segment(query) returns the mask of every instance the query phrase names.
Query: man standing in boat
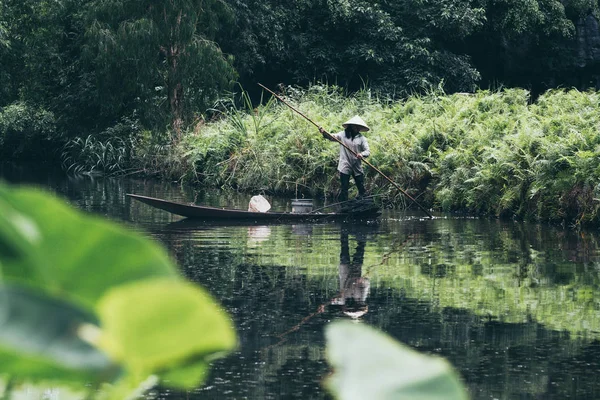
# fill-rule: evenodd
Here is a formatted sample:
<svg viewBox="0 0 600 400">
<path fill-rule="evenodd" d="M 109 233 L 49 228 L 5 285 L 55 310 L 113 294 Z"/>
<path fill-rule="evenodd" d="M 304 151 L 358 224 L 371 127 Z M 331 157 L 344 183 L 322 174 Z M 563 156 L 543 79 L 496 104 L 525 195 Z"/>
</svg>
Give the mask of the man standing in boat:
<svg viewBox="0 0 600 400">
<path fill-rule="evenodd" d="M 348 195 L 350 176 L 352 176 L 357 187 L 359 198 L 364 197 L 365 193 L 364 182 L 364 174 L 361 159 L 370 156 L 370 150 L 367 140 L 361 133 L 371 130 L 359 116 L 355 116 L 343 124 L 344 130 L 334 134 L 330 134 L 321 127 L 318 128 L 324 138 L 333 141 L 338 141 L 354 151 L 357 155 L 352 154 L 346 147 L 340 145 L 340 153 L 338 165 L 338 169 L 340 178 L 341 190 L 339 200 L 344 201 L 348 200 Z"/>
</svg>

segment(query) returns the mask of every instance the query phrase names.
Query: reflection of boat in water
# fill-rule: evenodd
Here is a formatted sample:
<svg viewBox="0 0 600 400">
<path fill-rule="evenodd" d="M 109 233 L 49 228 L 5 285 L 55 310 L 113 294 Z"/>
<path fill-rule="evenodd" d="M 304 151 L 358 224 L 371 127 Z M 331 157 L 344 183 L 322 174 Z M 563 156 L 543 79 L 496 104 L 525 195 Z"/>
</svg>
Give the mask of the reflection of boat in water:
<svg viewBox="0 0 600 400">
<path fill-rule="evenodd" d="M 248 226 L 247 230 L 248 234 L 248 243 L 253 245 L 257 245 L 263 242 L 268 240 L 271 234 L 271 228 L 266 225 L 256 225 L 252 226 Z"/>
<path fill-rule="evenodd" d="M 343 212 L 323 213 L 314 212 L 308 213 L 268 212 L 258 212 L 193 205 L 189 205 L 156 198 L 132 194 L 127 194 L 129 197 L 156 208 L 191 219 L 195 219 L 211 221 L 219 220 L 223 221 L 241 221 L 239 220 L 263 222 L 265 221 L 282 222 L 331 220 L 356 219 L 366 219 L 379 217 L 380 209 L 372 203 L 368 207 L 365 203 L 359 204 L 355 207 L 345 207 Z"/>
</svg>

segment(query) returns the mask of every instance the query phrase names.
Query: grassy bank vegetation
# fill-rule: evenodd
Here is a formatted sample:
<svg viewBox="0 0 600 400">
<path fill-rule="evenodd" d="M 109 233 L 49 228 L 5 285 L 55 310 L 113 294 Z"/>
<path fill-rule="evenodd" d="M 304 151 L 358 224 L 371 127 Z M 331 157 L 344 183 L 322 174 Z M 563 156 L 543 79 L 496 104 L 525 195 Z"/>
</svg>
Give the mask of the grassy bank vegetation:
<svg viewBox="0 0 600 400">
<path fill-rule="evenodd" d="M 372 154 L 369 160 L 424 205 L 442 211 L 577 224 L 598 224 L 600 220 L 598 210 L 600 194 L 600 93 L 594 91 L 556 90 L 547 92 L 532 103 L 528 90 L 516 89 L 447 95 L 438 91 L 400 101 L 381 99 L 364 90 L 349 96 L 337 87 L 315 85 L 306 90 L 287 88 L 284 93 L 296 107 L 330 132 L 337 132 L 345 120 L 358 113 L 373 128 L 367 134 Z M 159 147 L 141 139 L 131 154 L 136 169 L 154 170 L 201 185 L 229 186 L 244 191 L 313 196 L 334 196 L 339 187 L 336 169 L 338 146 L 323 139 L 315 127 L 283 105 L 267 98 L 258 107 L 242 94 L 242 100 L 221 102 L 214 120 L 199 124 L 176 145 Z M 401 206 L 406 204 L 402 195 L 375 172 L 367 168 L 367 186 L 371 193 L 379 195 L 385 203 Z"/>
</svg>

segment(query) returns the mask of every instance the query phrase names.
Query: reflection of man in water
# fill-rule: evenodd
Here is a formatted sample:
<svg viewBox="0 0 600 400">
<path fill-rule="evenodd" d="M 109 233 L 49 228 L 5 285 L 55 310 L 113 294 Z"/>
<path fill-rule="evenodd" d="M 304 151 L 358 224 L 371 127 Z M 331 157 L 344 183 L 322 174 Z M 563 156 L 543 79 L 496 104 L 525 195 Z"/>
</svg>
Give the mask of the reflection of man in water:
<svg viewBox="0 0 600 400">
<path fill-rule="evenodd" d="M 350 256 L 348 232 L 342 231 L 340 240 L 341 246 L 339 270 L 340 290 L 340 295 L 331 301 L 332 305 L 341 306 L 342 311 L 347 315 L 353 318 L 358 318 L 367 313 L 368 309 L 366 302 L 370 286 L 370 280 L 366 277 L 362 277 L 362 268 L 366 243 L 366 239 L 363 234 L 359 233 L 356 236 L 357 244 L 354 255 L 351 260 Z"/>
<path fill-rule="evenodd" d="M 359 230 L 356 233 L 356 237 L 357 245 L 352 259 L 350 256 L 348 231 L 342 228 L 340 239 L 341 245 L 339 271 L 340 291 L 339 295 L 319 305 L 316 311 L 302 319 L 302 321 L 287 331 L 279 335 L 280 342 L 278 344 L 282 343 L 287 335 L 298 330 L 314 317 L 326 311 L 326 306 L 331 305 L 330 310 L 342 311 L 345 314 L 356 320 L 368 312 L 368 307 L 366 302 L 369 292 L 370 284 L 369 277 L 362 277 L 362 270 L 366 241 L 366 232 Z"/>
</svg>

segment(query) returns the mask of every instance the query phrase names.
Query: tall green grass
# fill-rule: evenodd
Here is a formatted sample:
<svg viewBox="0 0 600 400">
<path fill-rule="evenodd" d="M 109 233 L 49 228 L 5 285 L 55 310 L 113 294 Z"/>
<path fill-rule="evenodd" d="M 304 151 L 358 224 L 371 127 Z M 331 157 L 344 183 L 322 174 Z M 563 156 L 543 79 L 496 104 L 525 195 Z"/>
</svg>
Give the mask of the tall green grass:
<svg viewBox="0 0 600 400">
<path fill-rule="evenodd" d="M 301 111 L 330 132 L 340 131 L 343 122 L 358 113 L 372 128 L 367 134 L 372 154 L 369 160 L 424 205 L 442 211 L 581 224 L 599 224 L 600 169 L 600 94 L 594 91 L 560 90 L 549 91 L 532 103 L 527 90 L 516 89 L 447 95 L 439 91 L 398 101 L 379 98 L 367 89 L 351 95 L 334 86 L 314 85 L 307 89 L 287 88 L 283 94 Z M 179 174 L 193 181 L 208 185 L 228 186 L 247 191 L 259 191 L 294 195 L 333 196 L 339 188 L 337 173 L 338 145 L 323 139 L 316 128 L 284 105 L 264 98 L 261 105 L 254 105 L 245 94 L 244 101 L 222 103 L 219 118 L 186 135 L 174 151 L 187 169 Z M 390 204 L 406 205 L 402 195 L 367 166 L 367 188 Z"/>
</svg>

